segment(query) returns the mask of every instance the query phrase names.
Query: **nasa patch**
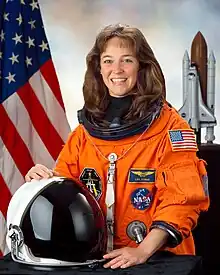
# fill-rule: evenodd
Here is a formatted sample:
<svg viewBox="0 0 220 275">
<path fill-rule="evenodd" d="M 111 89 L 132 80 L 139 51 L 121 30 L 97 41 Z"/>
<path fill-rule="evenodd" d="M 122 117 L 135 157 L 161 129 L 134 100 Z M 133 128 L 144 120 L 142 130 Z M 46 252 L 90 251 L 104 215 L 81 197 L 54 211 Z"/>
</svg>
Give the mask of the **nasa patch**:
<svg viewBox="0 0 220 275">
<path fill-rule="evenodd" d="M 146 188 L 139 188 L 135 190 L 134 190 L 131 195 L 131 202 L 134 207 L 139 210 L 143 210 L 148 209 L 151 205 L 151 204 L 153 197 L 151 192 Z"/>
<path fill-rule="evenodd" d="M 102 187 L 101 180 L 100 176 L 99 176 L 94 168 L 84 168 L 82 174 L 81 172 L 80 180 L 83 184 L 84 183 L 89 190 L 94 196 L 96 199 L 97 200 L 101 197 L 102 193 Z"/>
</svg>

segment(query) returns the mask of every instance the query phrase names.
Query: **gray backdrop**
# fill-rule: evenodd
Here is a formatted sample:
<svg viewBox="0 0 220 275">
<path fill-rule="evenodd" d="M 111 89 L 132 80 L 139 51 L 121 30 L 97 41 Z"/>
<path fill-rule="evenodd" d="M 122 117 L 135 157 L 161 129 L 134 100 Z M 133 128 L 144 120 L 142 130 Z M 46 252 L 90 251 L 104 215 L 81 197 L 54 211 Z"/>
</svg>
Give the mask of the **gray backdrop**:
<svg viewBox="0 0 220 275">
<path fill-rule="evenodd" d="M 167 88 L 167 98 L 178 110 L 182 104 L 182 60 L 185 50 L 190 51 L 192 41 L 197 32 L 201 31 L 205 38 L 208 46 L 208 53 L 213 49 L 216 59 L 216 108 L 217 110 L 220 102 L 220 24 L 220 0 L 79 0 L 39 0 L 47 36 L 50 46 L 52 55 L 60 84 L 69 122 L 73 129 L 77 124 L 76 110 L 82 107 L 83 103 L 82 92 L 82 86 L 85 69 L 85 56 L 92 47 L 97 32 L 106 25 L 119 22 L 133 25 L 141 29 L 145 35 L 155 54 L 163 70 L 165 76 Z M 219 125 L 215 127 L 216 143 L 220 143 L 220 128 Z M 216 110 L 216 117 L 220 123 L 220 111 Z M 203 139 L 205 134 L 203 130 Z"/>
</svg>

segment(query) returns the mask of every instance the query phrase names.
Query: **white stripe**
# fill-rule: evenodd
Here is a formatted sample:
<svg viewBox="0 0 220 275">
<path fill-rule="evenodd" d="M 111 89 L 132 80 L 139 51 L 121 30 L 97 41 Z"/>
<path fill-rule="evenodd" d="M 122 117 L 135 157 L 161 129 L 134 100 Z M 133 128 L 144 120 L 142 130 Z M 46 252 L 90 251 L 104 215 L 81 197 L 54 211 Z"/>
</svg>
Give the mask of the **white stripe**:
<svg viewBox="0 0 220 275">
<path fill-rule="evenodd" d="M 2 176 L 10 191 L 12 195 L 13 195 L 18 188 L 24 183 L 24 179 L 14 162 L 14 161 L 11 156 L 7 149 L 3 143 L 2 139 L 0 137 L 0 146 L 1 150 L 0 163 L 0 169 Z"/>
<path fill-rule="evenodd" d="M 9 252 L 9 250 L 6 244 L 6 238 L 5 240 L 7 230 L 6 223 L 6 221 L 1 211 L 0 212 L 0 249 L 4 256 L 5 255 Z"/>
<path fill-rule="evenodd" d="M 33 125 L 31 121 L 28 113 L 23 103 L 17 93 L 15 93 L 8 98 L 8 99 L 4 101 L 2 105 L 3 105 L 9 117 L 13 123 L 17 131 L 23 140 L 27 147 L 29 151 L 33 161 L 35 164 L 39 163 L 51 168 L 53 167 L 55 162 L 45 146 Z"/>
<path fill-rule="evenodd" d="M 70 132 L 70 128 L 67 120 L 66 115 L 63 109 L 60 105 L 43 76 L 40 72 L 41 71 L 37 71 L 29 80 L 29 82 L 33 90 L 44 109 L 49 119 L 58 133 L 60 135 L 64 142 L 67 140 L 68 135 Z"/>
<path fill-rule="evenodd" d="M 184 140 L 185 139 L 194 140 L 195 142 L 195 137 L 194 137 L 183 135 Z"/>
</svg>

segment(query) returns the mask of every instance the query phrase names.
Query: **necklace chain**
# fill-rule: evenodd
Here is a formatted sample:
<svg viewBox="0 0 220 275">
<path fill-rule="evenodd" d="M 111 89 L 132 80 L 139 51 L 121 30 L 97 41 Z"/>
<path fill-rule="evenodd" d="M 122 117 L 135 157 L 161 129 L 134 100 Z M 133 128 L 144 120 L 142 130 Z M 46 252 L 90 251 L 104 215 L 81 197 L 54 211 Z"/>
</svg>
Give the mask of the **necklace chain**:
<svg viewBox="0 0 220 275">
<path fill-rule="evenodd" d="M 143 132 L 135 141 L 122 155 L 117 158 L 117 161 L 123 158 L 137 143 L 142 137 L 145 133 L 147 131 L 148 127 L 147 127 Z M 86 134 L 92 144 L 96 150 L 105 160 L 109 161 L 108 157 L 105 157 L 104 155 L 101 151 L 96 145 L 91 138 L 89 134 L 85 128 L 84 129 Z"/>
</svg>

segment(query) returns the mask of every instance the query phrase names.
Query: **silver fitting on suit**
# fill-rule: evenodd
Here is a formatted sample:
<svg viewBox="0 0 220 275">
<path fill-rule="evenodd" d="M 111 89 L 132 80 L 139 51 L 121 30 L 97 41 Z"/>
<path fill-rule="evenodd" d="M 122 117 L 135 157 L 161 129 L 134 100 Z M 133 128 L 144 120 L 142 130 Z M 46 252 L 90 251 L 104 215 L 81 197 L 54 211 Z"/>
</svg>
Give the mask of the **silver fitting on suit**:
<svg viewBox="0 0 220 275">
<path fill-rule="evenodd" d="M 139 221 L 132 221 L 127 227 L 127 234 L 129 237 L 131 239 L 135 241 L 136 241 L 137 244 L 141 243 L 143 241 L 147 234 L 147 228 L 145 224 L 143 222 Z"/>
</svg>

